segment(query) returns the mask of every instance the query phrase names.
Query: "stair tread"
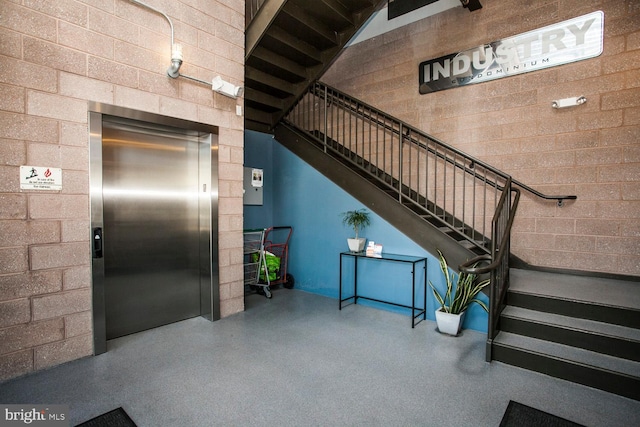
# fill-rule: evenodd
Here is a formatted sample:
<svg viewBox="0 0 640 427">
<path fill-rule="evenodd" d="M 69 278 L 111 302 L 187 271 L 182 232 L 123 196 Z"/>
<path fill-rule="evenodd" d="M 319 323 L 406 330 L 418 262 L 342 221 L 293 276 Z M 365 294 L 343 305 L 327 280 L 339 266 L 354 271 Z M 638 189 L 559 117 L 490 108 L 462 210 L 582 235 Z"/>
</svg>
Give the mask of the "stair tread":
<svg viewBox="0 0 640 427">
<path fill-rule="evenodd" d="M 551 313 L 536 311 L 514 306 L 508 306 L 502 311 L 502 316 L 540 323 L 591 333 L 595 333 L 625 340 L 640 342 L 640 329 L 633 328 L 592 320 L 578 318 Z"/>
<path fill-rule="evenodd" d="M 522 349 L 531 352 L 579 363 L 585 365 L 626 375 L 640 379 L 640 362 L 633 361 L 561 344 L 515 334 L 501 331 L 494 340 L 494 345 L 500 345 Z"/>
<path fill-rule="evenodd" d="M 510 272 L 510 291 L 597 304 L 615 306 L 640 310 L 640 281 L 631 281 L 601 278 L 586 276 L 579 276 L 518 269 L 512 268 Z"/>
</svg>

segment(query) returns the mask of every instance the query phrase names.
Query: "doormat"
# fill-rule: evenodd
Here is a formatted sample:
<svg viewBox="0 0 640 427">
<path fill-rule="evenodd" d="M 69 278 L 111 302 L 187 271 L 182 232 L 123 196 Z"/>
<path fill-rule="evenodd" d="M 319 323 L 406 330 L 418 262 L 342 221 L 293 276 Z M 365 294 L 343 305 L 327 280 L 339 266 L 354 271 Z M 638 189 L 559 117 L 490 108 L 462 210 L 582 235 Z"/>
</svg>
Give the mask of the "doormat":
<svg viewBox="0 0 640 427">
<path fill-rule="evenodd" d="M 500 427 L 584 427 L 582 425 L 531 407 L 514 401 L 510 401 L 501 421 Z"/>
<path fill-rule="evenodd" d="M 93 418 L 76 426 L 77 427 L 137 427 L 136 425 L 122 407 L 118 408 Z"/>
</svg>

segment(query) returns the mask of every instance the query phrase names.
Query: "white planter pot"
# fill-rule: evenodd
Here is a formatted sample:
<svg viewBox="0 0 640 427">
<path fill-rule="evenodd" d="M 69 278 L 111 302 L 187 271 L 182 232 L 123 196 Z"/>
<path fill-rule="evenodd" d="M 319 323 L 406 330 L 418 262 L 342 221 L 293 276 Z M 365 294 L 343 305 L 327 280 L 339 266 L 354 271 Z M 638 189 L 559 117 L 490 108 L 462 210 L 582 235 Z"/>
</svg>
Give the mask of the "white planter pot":
<svg viewBox="0 0 640 427">
<path fill-rule="evenodd" d="M 456 336 L 461 331 L 464 318 L 466 311 L 459 314 L 452 314 L 442 311 L 442 308 L 438 308 L 435 312 L 436 321 L 438 329 L 441 333 Z"/>
<path fill-rule="evenodd" d="M 351 252 L 362 252 L 364 249 L 366 241 L 366 238 L 359 238 L 357 239 L 353 238 L 349 238 L 347 239 L 349 248 Z"/>
</svg>

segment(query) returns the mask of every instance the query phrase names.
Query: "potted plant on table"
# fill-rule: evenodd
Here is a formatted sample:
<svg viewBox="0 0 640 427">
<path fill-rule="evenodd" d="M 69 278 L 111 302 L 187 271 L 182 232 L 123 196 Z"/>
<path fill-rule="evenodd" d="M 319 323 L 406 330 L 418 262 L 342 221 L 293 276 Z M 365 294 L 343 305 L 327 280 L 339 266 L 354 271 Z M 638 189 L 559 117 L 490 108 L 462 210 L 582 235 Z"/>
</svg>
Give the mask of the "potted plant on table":
<svg viewBox="0 0 640 427">
<path fill-rule="evenodd" d="M 355 233 L 355 237 L 347 239 L 350 251 L 353 252 L 362 252 L 364 249 L 366 238 L 359 238 L 359 231 L 370 225 L 370 213 L 365 209 L 358 209 L 341 213 L 343 225 L 348 226 L 353 228 Z"/>
<path fill-rule="evenodd" d="M 428 282 L 433 291 L 434 296 L 440 307 L 436 310 L 435 314 L 438 330 L 442 333 L 455 336 L 460 332 L 466 311 L 471 304 L 475 303 L 481 306 L 484 310 L 488 312 L 487 304 L 475 297 L 490 283 L 489 279 L 478 282 L 475 274 L 460 273 L 454 287 L 455 275 L 453 272 L 449 272 L 449 268 L 446 260 L 443 254 L 438 249 L 440 268 L 445 277 L 446 289 L 444 296 L 437 290 L 431 281 Z"/>
</svg>

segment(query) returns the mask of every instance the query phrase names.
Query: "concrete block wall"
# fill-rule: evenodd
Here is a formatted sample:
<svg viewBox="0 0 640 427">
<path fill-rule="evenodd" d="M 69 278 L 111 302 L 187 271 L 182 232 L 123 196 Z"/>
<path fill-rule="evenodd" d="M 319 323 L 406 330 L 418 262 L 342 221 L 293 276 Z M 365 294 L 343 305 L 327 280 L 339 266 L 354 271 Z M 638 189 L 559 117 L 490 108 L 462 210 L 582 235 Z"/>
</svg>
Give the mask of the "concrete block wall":
<svg viewBox="0 0 640 427">
<path fill-rule="evenodd" d="M 221 315 L 226 316 L 243 310 L 242 243 L 243 117 L 236 115 L 236 105 L 242 102 L 213 93 L 209 87 L 184 79 L 170 79 L 165 74 L 170 62 L 170 26 L 163 16 L 126 0 L 8 0 L 0 2 L 0 127 L 0 381 L 93 354 L 92 341 L 89 199 L 88 102 L 95 101 L 219 126 L 219 240 Z M 147 4 L 169 15 L 174 23 L 176 41 L 183 45 L 184 63 L 180 72 L 207 81 L 218 75 L 238 85 L 244 84 L 244 2 L 237 0 L 214 0 L 203 2 L 184 0 L 144 0 Z M 63 190 L 54 192 L 20 190 L 18 170 L 21 165 L 46 166 L 63 169 Z"/>
<path fill-rule="evenodd" d="M 458 7 L 347 48 L 321 80 L 403 120 L 452 145 L 510 174 L 516 179 L 546 194 L 576 194 L 579 200 L 558 207 L 554 201 L 545 201 L 525 193 L 521 201 L 513 233 L 512 250 L 517 256 L 534 265 L 564 269 L 640 276 L 640 2 L 624 0 L 556 0 L 540 2 L 525 2 L 514 0 L 482 0 L 483 9 L 474 12 Z M 479 84 L 422 95 L 418 91 L 418 66 L 420 62 L 467 49 L 586 14 L 598 10 L 605 12 L 604 53 L 596 58 Z M 578 107 L 561 110 L 551 108 L 551 100 L 584 95 L 589 101 Z"/>
</svg>

